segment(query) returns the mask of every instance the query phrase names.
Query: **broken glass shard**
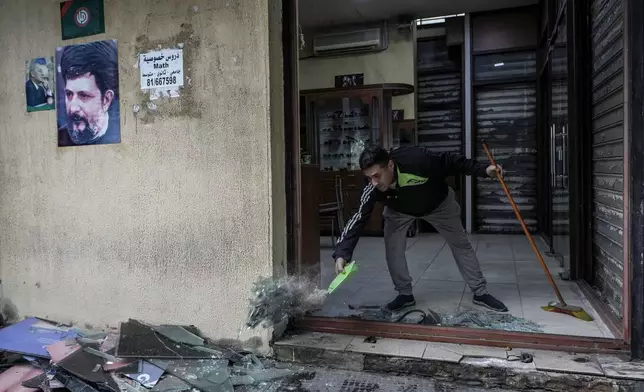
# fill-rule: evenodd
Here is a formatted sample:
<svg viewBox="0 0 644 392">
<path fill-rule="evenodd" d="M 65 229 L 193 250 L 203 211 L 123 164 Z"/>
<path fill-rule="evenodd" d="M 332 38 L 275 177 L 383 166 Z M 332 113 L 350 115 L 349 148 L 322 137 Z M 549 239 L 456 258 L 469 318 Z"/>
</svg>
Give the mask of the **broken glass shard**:
<svg viewBox="0 0 644 392">
<path fill-rule="evenodd" d="M 200 359 L 200 360 L 170 360 L 165 371 L 177 377 L 203 392 L 208 392 L 233 391 L 233 387 L 230 381 L 230 369 L 228 368 L 229 360 Z M 149 360 L 156 365 L 156 360 Z"/>
<path fill-rule="evenodd" d="M 184 328 L 180 326 L 176 325 L 160 325 L 158 326 L 153 326 L 154 331 L 177 343 L 181 343 L 193 346 L 202 346 L 204 343 L 204 339 L 188 331 Z"/>
<path fill-rule="evenodd" d="M 296 317 L 320 308 L 323 304 L 328 294 L 327 290 L 319 289 L 316 284 L 305 276 L 291 276 L 276 280 L 268 278 L 260 279 L 253 286 L 248 319 L 246 325 L 250 328 L 255 328 L 259 326 L 269 327 L 277 324 L 290 317 Z"/>
<path fill-rule="evenodd" d="M 88 382 L 99 384 L 102 387 L 117 392 L 119 391 L 118 386 L 110 376 L 102 370 L 101 366 L 104 364 L 104 360 L 99 357 L 82 350 L 77 350 L 58 363 L 60 367 L 70 374 Z M 98 365 L 98 369 L 96 372 L 95 370 Z"/>
<path fill-rule="evenodd" d="M 121 324 L 119 337 L 115 355 L 122 358 L 134 357 L 137 358 L 189 358 L 193 359 L 208 358 L 212 355 L 180 343 L 175 342 L 155 332 L 153 328 L 135 320 L 130 320 Z"/>
<path fill-rule="evenodd" d="M 158 381 L 158 383 L 152 388 L 152 392 L 183 392 L 192 389 L 192 386 L 179 378 L 169 374 L 164 376 L 164 378 Z"/>
<path fill-rule="evenodd" d="M 59 381 L 71 392 L 99 392 L 99 391 L 87 383 L 71 375 L 61 371 L 57 371 L 55 378 Z"/>
<path fill-rule="evenodd" d="M 453 313 L 441 313 L 441 325 L 448 326 L 457 326 L 475 328 L 480 328 L 521 332 L 543 332 L 542 327 L 538 324 L 529 320 L 514 316 L 508 313 L 498 313 L 486 311 L 470 310 L 466 310 Z"/>
<path fill-rule="evenodd" d="M 84 347 L 83 350 L 88 353 L 102 358 L 109 362 L 114 363 L 119 361 L 119 359 L 114 356 L 89 347 Z"/>
<path fill-rule="evenodd" d="M 202 346 L 195 346 L 194 349 L 205 353 L 209 353 L 213 356 L 221 357 L 223 354 L 221 351 L 213 349 L 208 347 Z"/>
<path fill-rule="evenodd" d="M 247 385 L 252 384 L 272 381 L 287 377 L 294 376 L 295 372 L 289 369 L 285 369 L 271 368 L 272 369 L 250 370 L 241 370 L 239 375 L 233 377 L 232 381 L 234 385 Z M 248 384 L 247 384 L 248 380 L 253 380 Z"/>
</svg>

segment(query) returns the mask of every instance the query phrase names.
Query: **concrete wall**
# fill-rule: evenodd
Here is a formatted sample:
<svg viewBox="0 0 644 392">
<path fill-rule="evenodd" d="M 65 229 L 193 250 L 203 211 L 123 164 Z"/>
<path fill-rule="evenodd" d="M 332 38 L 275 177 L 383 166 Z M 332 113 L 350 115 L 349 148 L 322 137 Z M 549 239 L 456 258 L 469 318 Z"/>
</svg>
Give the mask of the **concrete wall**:
<svg viewBox="0 0 644 392">
<path fill-rule="evenodd" d="M 345 74 L 364 73 L 364 84 L 391 83 L 405 83 L 415 85 L 414 44 L 413 34 L 408 31 L 399 31 L 395 24 L 389 23 L 389 45 L 387 50 L 379 52 L 356 55 L 324 58 L 308 57 L 311 51 L 313 32 L 305 32 L 306 44 L 304 54 L 299 63 L 299 86 L 300 90 L 334 87 L 335 76 Z M 405 109 L 405 118 L 412 120 L 415 116 L 415 93 L 399 97 L 393 97 L 393 109 Z"/>
<path fill-rule="evenodd" d="M 281 40 L 281 1 L 195 0 L 188 3 L 178 0 L 105 0 L 106 34 L 70 41 L 65 44 L 114 38 L 118 40 L 121 106 L 121 144 L 64 148 L 57 148 L 55 112 L 25 113 L 24 62 L 32 57 L 51 56 L 61 41 L 59 5 L 49 0 L 26 2 L 2 0 L 0 22 L 0 119 L 0 274 L 6 299 L 15 304 L 20 317 L 29 315 L 102 326 L 133 317 L 152 323 L 163 322 L 194 324 L 212 338 L 236 339 L 246 317 L 251 285 L 258 277 L 284 273 L 286 255 Z M 184 42 L 186 84 L 181 97 L 157 102 L 157 110 L 147 110 L 147 98 L 139 88 L 139 71 L 135 66 L 137 54 L 160 47 L 173 47 Z M 242 340 L 260 336 L 265 344 L 266 331 L 242 333 Z M 143 108 L 136 116 L 132 109 L 136 103 Z"/>
</svg>

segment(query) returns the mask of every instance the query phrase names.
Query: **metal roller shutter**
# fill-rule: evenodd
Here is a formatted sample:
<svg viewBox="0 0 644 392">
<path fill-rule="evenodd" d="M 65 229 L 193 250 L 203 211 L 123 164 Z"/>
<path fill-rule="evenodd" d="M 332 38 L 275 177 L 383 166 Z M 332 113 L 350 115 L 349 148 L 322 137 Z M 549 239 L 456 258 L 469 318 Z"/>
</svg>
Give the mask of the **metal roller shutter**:
<svg viewBox="0 0 644 392">
<path fill-rule="evenodd" d="M 593 263 L 595 289 L 604 301 L 618 317 L 622 316 L 622 296 L 624 259 L 623 244 L 624 226 L 623 194 L 624 186 L 624 98 L 623 85 L 624 81 L 623 30 L 624 23 L 623 14 L 624 4 L 623 0 L 593 0 L 591 7 L 592 87 L 592 125 L 593 233 Z"/>
<path fill-rule="evenodd" d="M 496 160 L 505 170 L 505 181 L 529 228 L 535 232 L 537 228 L 537 149 L 536 126 L 536 83 L 531 83 L 507 85 L 477 88 L 475 95 L 476 131 L 476 159 L 482 162 L 487 162 L 488 158 L 482 147 L 482 141 L 486 139 Z M 501 187 L 497 181 L 479 177 L 476 181 L 476 227 L 479 232 L 494 233 L 521 233 L 521 228 Z"/>
<path fill-rule="evenodd" d="M 417 53 L 418 62 L 417 71 L 418 94 L 417 111 L 418 142 L 437 152 L 462 152 L 462 75 L 459 67 L 449 60 L 448 52 L 445 43 L 445 36 L 440 39 L 418 42 Z"/>
</svg>

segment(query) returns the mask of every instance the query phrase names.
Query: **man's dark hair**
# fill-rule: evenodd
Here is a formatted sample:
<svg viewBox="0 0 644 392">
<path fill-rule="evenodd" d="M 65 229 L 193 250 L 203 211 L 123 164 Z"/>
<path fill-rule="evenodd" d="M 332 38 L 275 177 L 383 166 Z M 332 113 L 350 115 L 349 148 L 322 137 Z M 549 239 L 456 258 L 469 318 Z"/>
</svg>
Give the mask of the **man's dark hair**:
<svg viewBox="0 0 644 392">
<path fill-rule="evenodd" d="M 116 101 L 118 96 L 118 63 L 116 41 L 109 40 L 69 46 L 64 49 L 60 60 L 61 72 L 64 80 L 74 79 L 80 76 L 88 73 L 94 75 L 97 85 L 103 97 L 108 89 L 114 91 L 114 101 Z"/>
<path fill-rule="evenodd" d="M 375 165 L 386 166 L 390 160 L 390 155 L 388 151 L 383 148 L 379 146 L 370 146 L 362 150 L 364 151 L 360 154 L 359 161 L 360 169 L 364 170 Z"/>
</svg>

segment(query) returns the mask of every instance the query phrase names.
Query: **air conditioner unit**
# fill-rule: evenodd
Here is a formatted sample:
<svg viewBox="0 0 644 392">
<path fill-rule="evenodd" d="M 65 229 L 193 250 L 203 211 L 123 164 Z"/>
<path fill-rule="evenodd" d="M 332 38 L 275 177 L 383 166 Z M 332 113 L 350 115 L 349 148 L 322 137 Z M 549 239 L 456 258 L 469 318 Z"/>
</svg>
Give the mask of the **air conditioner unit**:
<svg viewBox="0 0 644 392">
<path fill-rule="evenodd" d="M 322 34 L 316 35 L 313 41 L 313 52 L 314 56 L 326 56 L 358 53 L 363 52 L 381 51 L 387 49 L 388 43 L 388 37 L 386 25 L 379 27 L 355 30 Z"/>
</svg>

